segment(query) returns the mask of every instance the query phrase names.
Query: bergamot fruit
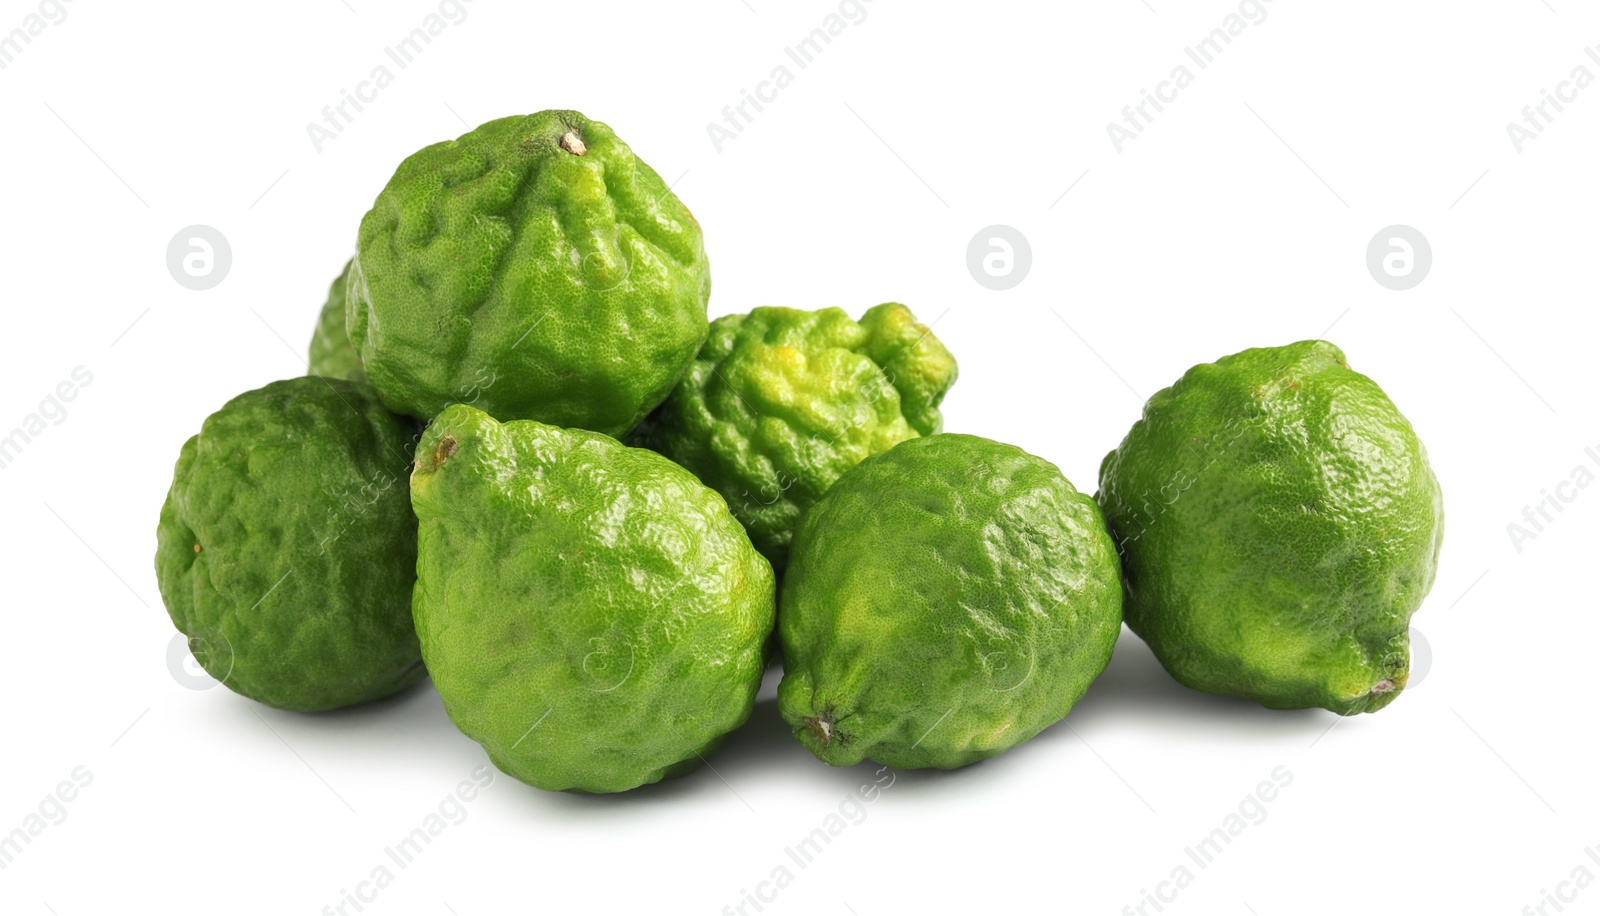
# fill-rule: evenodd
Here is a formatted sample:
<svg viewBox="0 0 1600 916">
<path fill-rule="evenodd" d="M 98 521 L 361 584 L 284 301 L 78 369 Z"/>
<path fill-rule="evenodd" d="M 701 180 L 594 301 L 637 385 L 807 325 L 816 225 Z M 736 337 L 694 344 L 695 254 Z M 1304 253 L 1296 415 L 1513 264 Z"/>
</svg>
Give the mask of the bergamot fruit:
<svg viewBox="0 0 1600 916">
<path fill-rule="evenodd" d="M 386 404 L 398 412 L 428 420 L 451 403 L 470 403 L 502 420 L 529 419 L 623 436 L 667 396 L 706 337 L 710 275 L 699 224 L 662 179 L 604 124 L 574 111 L 546 111 L 488 122 L 456 139 L 426 147 L 404 160 L 361 222 L 348 290 L 349 331 L 367 374 Z"/>
<path fill-rule="evenodd" d="M 1064 718 L 1109 661 L 1121 624 L 1121 593 L 1116 552 L 1095 502 L 1075 489 L 1054 465 L 1013 446 L 967 435 L 940 434 L 903 442 L 849 469 L 805 515 L 793 546 L 783 588 L 779 630 L 786 667 L 777 698 L 781 712 L 803 744 L 829 765 L 852 765 L 866 758 L 894 767 L 958 767 L 999 754 Z"/>
<path fill-rule="evenodd" d="M 514 777 L 544 789 L 618 793 L 692 768 L 751 713 L 763 670 L 762 647 L 774 624 L 774 574 L 716 493 L 665 457 L 592 432 L 562 429 L 533 421 L 499 422 L 473 407 L 456 404 L 436 417 L 417 447 L 411 497 L 420 524 L 415 616 L 424 655 L 449 716 L 464 733 L 484 746 L 495 765 Z"/>
<path fill-rule="evenodd" d="M 888 303 L 869 309 L 858 324 L 838 307 L 812 311 L 767 306 L 714 320 L 706 343 L 673 393 L 635 433 L 634 440 L 682 464 L 723 496 L 756 545 L 782 575 L 795 528 L 802 514 L 847 470 L 862 459 L 913 437 L 939 432 L 942 420 L 937 406 L 957 376 L 957 365 L 948 351 L 903 305 Z"/>
<path fill-rule="evenodd" d="M 317 326 L 309 347 L 308 364 L 310 374 L 327 377 L 354 380 L 364 380 L 360 357 L 350 340 L 346 327 L 346 289 L 350 265 L 349 261 L 331 285 L 326 301 L 319 315 Z"/>
<path fill-rule="evenodd" d="M 1321 707 L 1343 714 L 1376 711 L 1394 700 L 1406 684 L 1409 668 L 1409 621 L 1432 585 L 1442 537 L 1442 495 L 1417 434 L 1375 382 L 1350 368 L 1340 349 L 1314 339 L 1282 347 L 1251 349 L 1190 369 L 1176 384 L 1154 395 L 1121 445 L 1101 464 L 1099 500 L 1119 544 L 1125 576 L 1127 622 L 1177 680 L 1198 690 L 1249 697 L 1271 708 Z"/>
<path fill-rule="evenodd" d="M 410 609 L 416 558 L 416 527 L 406 491 L 413 432 L 409 421 L 391 414 L 364 383 L 307 376 L 273 383 L 230 400 L 182 448 L 158 526 L 155 565 L 161 595 L 175 626 L 188 637 L 193 656 L 209 674 L 238 693 L 273 707 L 305 711 L 326 710 L 385 697 L 418 682 L 425 674 Z"/>
</svg>

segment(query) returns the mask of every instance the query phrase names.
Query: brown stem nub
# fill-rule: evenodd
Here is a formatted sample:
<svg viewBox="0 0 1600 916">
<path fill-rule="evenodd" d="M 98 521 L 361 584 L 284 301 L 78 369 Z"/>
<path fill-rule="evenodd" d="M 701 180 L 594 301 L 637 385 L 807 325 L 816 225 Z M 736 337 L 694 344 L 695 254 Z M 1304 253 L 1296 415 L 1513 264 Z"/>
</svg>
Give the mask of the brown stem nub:
<svg viewBox="0 0 1600 916">
<path fill-rule="evenodd" d="M 570 130 L 562 136 L 559 144 L 561 148 L 575 155 L 580 156 L 585 155 L 587 149 L 582 140 L 575 131 Z"/>
</svg>

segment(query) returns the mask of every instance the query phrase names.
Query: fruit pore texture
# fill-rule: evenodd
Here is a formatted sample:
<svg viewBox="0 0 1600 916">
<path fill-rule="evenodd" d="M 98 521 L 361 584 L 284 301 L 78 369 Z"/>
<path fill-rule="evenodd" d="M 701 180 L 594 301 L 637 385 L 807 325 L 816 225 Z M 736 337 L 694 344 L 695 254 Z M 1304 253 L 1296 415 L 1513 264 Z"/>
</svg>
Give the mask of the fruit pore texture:
<svg viewBox="0 0 1600 916">
<path fill-rule="evenodd" d="M 1283 347 L 1251 349 L 1189 370 L 1176 384 L 1154 395 L 1121 445 L 1101 465 L 1099 498 L 1123 556 L 1127 622 L 1178 681 L 1200 690 L 1249 697 L 1273 708 L 1323 707 L 1344 714 L 1375 711 L 1396 699 L 1409 673 L 1409 621 L 1433 583 L 1443 531 L 1442 495 L 1417 434 L 1375 382 L 1350 368 L 1341 350 L 1326 341 L 1306 341 Z"/>
<path fill-rule="evenodd" d="M 1066 716 L 1108 662 L 1121 625 L 1121 594 L 1115 550 L 1095 502 L 1077 491 L 1055 466 L 1016 447 L 966 435 L 939 434 L 906 441 L 855 466 L 808 512 L 800 527 L 783 587 L 780 635 L 785 662 L 778 706 L 801 742 L 828 764 L 849 766 L 866 758 L 895 767 L 957 767 L 1004 752 Z"/>
<path fill-rule="evenodd" d="M 403 689 L 425 677 L 410 608 L 416 561 L 416 528 L 406 489 L 413 425 L 385 409 L 368 386 L 357 382 L 308 376 L 276 382 L 228 401 L 183 445 L 158 525 L 155 564 L 160 591 L 175 627 L 188 636 L 193 656 L 210 675 L 237 692 L 274 707 L 305 711 L 325 710 L 376 699 Z"/>
<path fill-rule="evenodd" d="M 353 380 L 365 380 L 359 355 L 350 340 L 346 327 L 346 291 L 351 262 L 347 263 L 330 287 L 327 299 L 319 315 L 318 323 L 309 347 L 308 360 L 309 374 Z"/>
<path fill-rule="evenodd" d="M 606 792 L 625 791 L 693 767 L 750 714 L 763 671 L 762 648 L 774 624 L 774 576 L 718 495 L 666 458 L 598 434 L 525 421 L 501 424 L 477 409 L 457 404 L 436 418 L 417 448 L 412 498 L 420 526 L 415 614 L 423 652 L 449 715 L 464 733 L 481 743 L 501 770 L 543 789 Z"/>
<path fill-rule="evenodd" d="M 713 322 L 709 338 L 677 388 L 632 437 L 683 465 L 723 496 L 756 545 L 782 575 L 798 519 L 847 470 L 862 459 L 910 438 L 939 431 L 942 421 L 938 405 L 958 374 L 955 359 L 907 307 L 889 302 L 870 309 L 858 324 L 839 308 L 810 311 L 778 307 L 760 307 L 745 315 L 727 315 Z"/>
<path fill-rule="evenodd" d="M 348 328 L 369 377 L 391 409 L 428 420 L 450 403 L 470 403 L 503 420 L 528 419 L 622 436 L 665 398 L 706 336 L 710 274 L 699 225 L 662 179 L 605 125 L 572 111 L 549 111 L 490 121 L 457 139 L 428 146 L 404 160 L 362 221 L 348 287 Z"/>
</svg>

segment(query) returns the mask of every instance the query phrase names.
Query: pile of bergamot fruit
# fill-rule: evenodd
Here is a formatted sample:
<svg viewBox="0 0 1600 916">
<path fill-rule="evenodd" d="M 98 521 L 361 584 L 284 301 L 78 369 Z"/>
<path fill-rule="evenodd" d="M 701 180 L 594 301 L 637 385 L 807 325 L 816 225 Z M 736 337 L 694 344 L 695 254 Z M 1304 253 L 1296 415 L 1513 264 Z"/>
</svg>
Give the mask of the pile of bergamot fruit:
<svg viewBox="0 0 1600 916">
<path fill-rule="evenodd" d="M 862 312 L 764 307 L 707 322 L 710 273 L 699 224 L 677 196 L 608 126 L 570 110 L 497 119 L 405 159 L 359 225 L 354 256 L 333 283 L 310 345 L 310 374 L 242 394 L 223 405 L 182 448 L 159 522 L 156 572 L 167 609 L 201 666 L 236 692 L 283 710 L 324 711 L 392 695 L 430 675 L 452 720 L 505 772 L 543 789 L 617 793 L 692 769 L 751 714 L 764 669 L 775 652 L 785 668 L 777 703 L 797 739 L 826 763 L 955 768 L 1004 752 L 1065 717 L 1108 663 L 1124 619 L 1176 679 L 1198 690 L 1249 697 L 1269 707 L 1371 712 L 1391 703 L 1407 684 L 1409 619 L 1431 587 L 1442 536 L 1441 493 L 1416 433 L 1379 387 L 1323 340 L 1248 350 L 1194 367 L 1151 399 L 1124 441 L 1103 460 L 1095 498 L 1077 490 L 1052 463 L 1008 444 L 943 431 L 939 404 L 958 376 L 954 357 L 906 306 L 887 302 Z"/>
</svg>

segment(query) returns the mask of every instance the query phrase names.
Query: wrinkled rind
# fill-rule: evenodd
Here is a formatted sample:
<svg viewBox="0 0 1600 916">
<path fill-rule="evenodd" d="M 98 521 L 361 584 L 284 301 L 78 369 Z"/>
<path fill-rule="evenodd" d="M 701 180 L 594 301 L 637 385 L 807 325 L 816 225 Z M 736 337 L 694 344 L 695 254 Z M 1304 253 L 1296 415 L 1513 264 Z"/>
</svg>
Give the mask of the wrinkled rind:
<svg viewBox="0 0 1600 916">
<path fill-rule="evenodd" d="M 941 434 L 902 443 L 851 468 L 802 520 L 783 586 L 779 630 L 786 667 L 778 698 L 780 710 L 803 744 L 828 764 L 846 766 L 868 759 L 894 767 L 956 768 L 1001 753 L 1065 717 L 1109 661 L 1121 625 L 1121 593 L 1115 549 L 1096 504 L 1073 487 L 1053 464 L 1011 446 L 972 436 Z M 811 722 L 819 716 L 831 722 L 832 740 L 820 740 Z"/>
<path fill-rule="evenodd" d="M 351 262 L 347 262 L 340 274 L 331 284 L 326 302 L 319 315 L 318 323 L 309 347 L 308 362 L 309 374 L 358 381 L 366 380 L 360 357 L 351 341 L 346 328 L 346 290 Z"/>
<path fill-rule="evenodd" d="M 751 713 L 762 674 L 762 647 L 774 624 L 774 575 L 719 497 L 683 469 L 658 454 L 625 446 L 605 436 L 525 421 L 502 424 L 475 408 L 458 404 L 439 415 L 418 444 L 412 494 L 421 534 L 415 614 L 423 652 L 450 717 L 463 732 L 484 746 L 496 766 L 518 779 L 548 790 L 622 792 L 692 768 Z"/>
<path fill-rule="evenodd" d="M 182 448 L 158 525 L 155 564 L 160 591 L 174 625 L 189 637 L 196 658 L 209 674 L 240 694 L 281 709 L 318 711 L 374 700 L 406 688 L 425 676 L 409 608 L 416 558 L 415 527 L 407 496 L 411 427 L 385 409 L 367 385 L 310 376 L 273 383 L 230 400 Z"/>
<path fill-rule="evenodd" d="M 862 459 L 940 425 L 937 406 L 956 375 L 954 358 L 902 305 L 884 304 L 869 310 L 859 325 L 838 307 L 811 311 L 779 307 L 762 307 L 717 319 L 699 355 L 668 399 L 631 438 L 673 459 L 720 493 L 780 576 L 786 566 L 789 546 L 801 515 L 847 470 Z"/>
<path fill-rule="evenodd" d="M 1443 532 L 1442 494 L 1415 431 L 1376 383 L 1349 368 L 1340 349 L 1323 341 L 1305 341 L 1283 347 L 1252 349 L 1189 370 L 1176 384 L 1154 395 L 1122 444 L 1102 464 L 1098 496 L 1123 555 L 1127 620 L 1177 680 L 1198 690 L 1249 697 L 1272 708 L 1323 707 L 1342 714 L 1375 711 L 1396 699 L 1409 672 L 1408 622 L 1432 586 Z M 1386 679 L 1394 689 L 1371 692 Z"/>
<path fill-rule="evenodd" d="M 910 425 L 921 435 L 931 435 L 942 430 L 943 419 L 938 407 L 944 396 L 957 380 L 958 370 L 954 358 L 927 326 L 919 323 L 909 309 L 897 303 L 885 303 L 869 309 L 860 321 L 868 333 L 864 352 L 883 369 L 900 394 L 902 412 Z"/>
<path fill-rule="evenodd" d="M 698 223 L 660 177 L 604 124 L 572 111 L 547 111 L 488 122 L 456 139 L 425 147 L 404 161 L 363 219 L 348 287 L 348 327 L 369 376 L 387 405 L 402 413 L 429 419 L 451 403 L 471 403 L 501 419 L 530 419 L 622 436 L 667 396 L 706 336 L 710 273 Z M 575 156 L 558 145 L 569 130 L 581 137 L 587 152 Z"/>
</svg>

